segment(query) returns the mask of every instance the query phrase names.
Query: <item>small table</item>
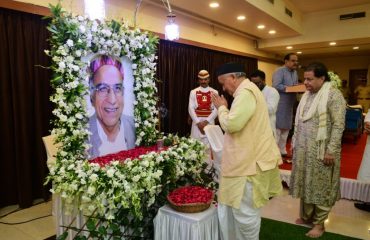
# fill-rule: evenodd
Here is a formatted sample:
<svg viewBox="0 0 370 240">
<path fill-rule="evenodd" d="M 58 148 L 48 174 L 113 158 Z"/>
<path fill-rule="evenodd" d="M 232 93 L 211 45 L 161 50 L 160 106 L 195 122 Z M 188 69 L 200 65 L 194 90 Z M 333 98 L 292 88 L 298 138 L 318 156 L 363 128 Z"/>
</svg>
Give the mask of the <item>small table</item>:
<svg viewBox="0 0 370 240">
<path fill-rule="evenodd" d="M 218 220 L 217 211 L 216 207 L 212 204 L 209 209 L 199 213 L 185 213 L 177 212 L 167 205 L 160 208 L 154 220 L 154 239 L 159 240 L 171 240 L 175 239 L 182 240 L 217 240 L 220 238 L 219 235 Z"/>
</svg>

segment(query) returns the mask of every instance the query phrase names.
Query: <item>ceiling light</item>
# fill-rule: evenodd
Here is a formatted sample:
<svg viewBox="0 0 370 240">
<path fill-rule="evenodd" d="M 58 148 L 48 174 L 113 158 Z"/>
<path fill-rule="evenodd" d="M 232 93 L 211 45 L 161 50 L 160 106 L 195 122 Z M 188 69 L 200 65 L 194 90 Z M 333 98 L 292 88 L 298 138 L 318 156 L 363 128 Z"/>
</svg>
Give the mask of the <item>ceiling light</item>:
<svg viewBox="0 0 370 240">
<path fill-rule="evenodd" d="M 295 53 L 299 54 L 303 54 L 302 53 L 301 51 L 299 51 Z"/>
<path fill-rule="evenodd" d="M 289 50 L 294 48 L 291 46 L 287 46 L 286 49 L 290 49 Z"/>
<path fill-rule="evenodd" d="M 175 19 L 176 15 L 174 13 L 170 12 L 169 13 L 167 17 L 168 22 L 165 27 L 165 39 L 172 41 L 173 40 L 178 40 L 179 38 L 179 26 L 175 23 Z"/>
<path fill-rule="evenodd" d="M 104 0 L 84 0 L 85 10 L 85 15 L 86 15 L 91 19 L 96 19 L 103 20 L 105 17 L 105 4 Z"/>
<path fill-rule="evenodd" d="M 359 48 L 360 47 L 356 46 L 352 48 L 355 50 L 358 50 Z"/>
<path fill-rule="evenodd" d="M 274 35 L 272 34 L 276 34 L 276 31 L 274 30 L 271 30 L 267 33 Z"/>
<path fill-rule="evenodd" d="M 331 46 L 335 46 L 336 44 L 336 42 L 330 42 L 329 45 Z"/>
<path fill-rule="evenodd" d="M 212 2 L 208 5 L 212 8 L 218 8 L 219 7 L 219 3 L 215 2 Z"/>
<path fill-rule="evenodd" d="M 264 29 L 265 27 L 265 25 L 261 25 L 263 24 L 259 25 L 256 27 L 259 29 Z"/>
<path fill-rule="evenodd" d="M 241 15 L 237 17 L 237 20 L 245 20 L 247 18 L 243 15 Z"/>
</svg>

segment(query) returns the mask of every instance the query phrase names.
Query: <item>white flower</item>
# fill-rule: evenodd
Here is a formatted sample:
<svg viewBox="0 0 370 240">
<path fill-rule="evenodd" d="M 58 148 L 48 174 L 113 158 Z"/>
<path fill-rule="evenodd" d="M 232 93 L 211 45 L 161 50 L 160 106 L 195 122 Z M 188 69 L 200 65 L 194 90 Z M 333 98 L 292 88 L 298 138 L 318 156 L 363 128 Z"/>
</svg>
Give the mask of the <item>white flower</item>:
<svg viewBox="0 0 370 240">
<path fill-rule="evenodd" d="M 132 180 L 134 182 L 138 182 L 140 179 L 140 175 L 137 175 L 133 177 Z"/>
<path fill-rule="evenodd" d="M 78 113 L 75 115 L 77 119 L 83 119 L 83 115 L 80 113 Z"/>
<path fill-rule="evenodd" d="M 89 195 L 94 195 L 96 191 L 96 188 L 93 186 L 89 186 L 87 192 Z"/>
<path fill-rule="evenodd" d="M 66 66 L 64 62 L 59 62 L 58 67 L 59 65 L 59 69 L 62 69 L 60 70 L 65 69 Z"/>
<path fill-rule="evenodd" d="M 133 164 L 132 161 L 126 161 L 125 163 L 128 168 L 131 168 Z"/>
<path fill-rule="evenodd" d="M 74 44 L 72 40 L 70 39 L 68 39 L 66 43 L 69 47 L 75 46 L 74 45 Z"/>
<path fill-rule="evenodd" d="M 79 28 L 79 30 L 81 33 L 85 33 L 86 30 L 84 26 L 82 25 L 80 25 Z"/>
<path fill-rule="evenodd" d="M 76 72 L 80 70 L 80 69 L 77 65 L 73 65 L 73 67 L 72 67 L 75 72 L 76 70 Z"/>
<path fill-rule="evenodd" d="M 94 173 L 90 175 L 89 179 L 93 182 L 97 181 L 98 177 L 98 175 Z"/>
<path fill-rule="evenodd" d="M 148 167 L 149 166 L 149 162 L 146 160 L 144 160 L 140 162 L 141 166 Z"/>
<path fill-rule="evenodd" d="M 64 92 L 63 88 L 57 88 L 56 91 L 58 94 L 63 94 Z"/>
<path fill-rule="evenodd" d="M 116 169 L 110 168 L 111 169 L 107 170 L 107 176 L 111 178 L 114 176 L 115 170 Z"/>
</svg>

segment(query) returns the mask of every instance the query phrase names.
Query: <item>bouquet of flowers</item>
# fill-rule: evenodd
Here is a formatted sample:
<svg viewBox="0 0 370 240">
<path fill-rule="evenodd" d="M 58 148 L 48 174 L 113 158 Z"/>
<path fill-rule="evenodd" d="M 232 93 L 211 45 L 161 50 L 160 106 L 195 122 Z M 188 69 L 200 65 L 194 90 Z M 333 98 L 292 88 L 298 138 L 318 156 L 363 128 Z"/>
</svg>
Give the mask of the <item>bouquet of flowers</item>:
<svg viewBox="0 0 370 240">
<path fill-rule="evenodd" d="M 190 213 L 200 212 L 208 209 L 213 200 L 214 196 L 214 192 L 208 189 L 198 186 L 184 186 L 186 187 L 181 187 L 174 190 L 169 194 L 168 194 L 167 198 L 169 202 L 171 207 L 177 211 L 183 212 Z"/>
</svg>

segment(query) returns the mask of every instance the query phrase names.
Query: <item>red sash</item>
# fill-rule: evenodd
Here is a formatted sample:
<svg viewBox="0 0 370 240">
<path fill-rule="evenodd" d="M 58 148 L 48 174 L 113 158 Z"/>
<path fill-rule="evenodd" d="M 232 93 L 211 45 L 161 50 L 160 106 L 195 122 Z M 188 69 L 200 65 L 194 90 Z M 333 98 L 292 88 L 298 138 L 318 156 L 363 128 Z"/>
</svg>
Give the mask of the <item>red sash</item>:
<svg viewBox="0 0 370 240">
<path fill-rule="evenodd" d="M 211 104 L 211 91 L 205 92 L 197 91 L 196 94 L 196 98 L 198 105 L 198 106 L 195 110 L 196 115 L 199 117 L 207 117 L 212 113 Z"/>
</svg>

